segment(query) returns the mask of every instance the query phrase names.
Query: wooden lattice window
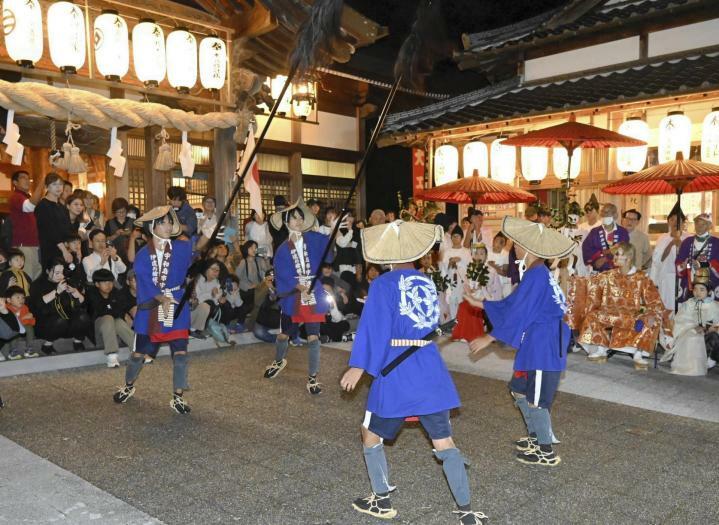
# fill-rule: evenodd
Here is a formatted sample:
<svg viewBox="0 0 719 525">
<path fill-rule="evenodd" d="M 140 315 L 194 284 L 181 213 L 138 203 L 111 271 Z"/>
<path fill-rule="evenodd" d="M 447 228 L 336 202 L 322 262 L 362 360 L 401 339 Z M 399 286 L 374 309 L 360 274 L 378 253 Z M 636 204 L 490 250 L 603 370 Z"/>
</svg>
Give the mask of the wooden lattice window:
<svg viewBox="0 0 719 525">
<path fill-rule="evenodd" d="M 347 197 L 353 181 L 349 180 L 321 177 L 303 176 L 303 197 L 305 201 L 311 198 L 317 199 L 321 201 L 324 207 L 333 206 L 339 210 L 342 208 Z M 352 209 L 356 210 L 357 206 L 357 193 L 355 192 L 349 206 Z"/>
<path fill-rule="evenodd" d="M 146 194 L 144 184 L 144 167 L 143 163 L 136 163 L 131 160 L 128 167 L 128 200 L 130 204 L 138 207 L 141 211 L 141 212 L 145 210 L 146 202 Z"/>
</svg>

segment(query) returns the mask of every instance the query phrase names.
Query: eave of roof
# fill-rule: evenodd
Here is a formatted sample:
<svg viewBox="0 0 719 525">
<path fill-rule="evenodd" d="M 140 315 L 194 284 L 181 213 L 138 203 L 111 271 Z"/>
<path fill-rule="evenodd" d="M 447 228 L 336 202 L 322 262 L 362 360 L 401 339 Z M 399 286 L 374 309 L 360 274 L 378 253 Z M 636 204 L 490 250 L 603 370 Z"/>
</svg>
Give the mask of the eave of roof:
<svg viewBox="0 0 719 525">
<path fill-rule="evenodd" d="M 640 61 L 607 68 L 569 78 L 549 79 L 541 83 L 520 85 L 516 78 L 509 81 L 416 109 L 388 116 L 383 137 L 448 129 L 531 116 L 609 105 L 618 101 L 626 102 L 719 89 L 719 46 L 706 51 L 680 56 L 657 57 L 650 61 Z"/>
<path fill-rule="evenodd" d="M 456 54 L 455 59 L 460 63 L 460 67 L 467 67 L 467 62 L 480 62 L 484 59 L 495 56 L 499 53 L 506 53 L 568 38 L 638 23 L 646 19 L 652 19 L 683 11 L 693 11 L 705 7 L 716 7 L 716 0 L 645 0 L 604 8 L 606 2 L 601 3 L 580 16 L 576 20 L 554 27 L 548 22 L 540 22 L 530 31 L 518 31 L 515 27 L 522 23 L 493 30 L 496 35 L 510 35 L 510 39 L 503 37 L 493 43 L 483 36 L 486 32 L 463 36 L 463 41 L 472 44 L 465 47 L 465 51 Z M 514 33 L 524 33 L 515 38 Z M 561 12 L 555 15 L 554 19 L 560 16 Z"/>
</svg>

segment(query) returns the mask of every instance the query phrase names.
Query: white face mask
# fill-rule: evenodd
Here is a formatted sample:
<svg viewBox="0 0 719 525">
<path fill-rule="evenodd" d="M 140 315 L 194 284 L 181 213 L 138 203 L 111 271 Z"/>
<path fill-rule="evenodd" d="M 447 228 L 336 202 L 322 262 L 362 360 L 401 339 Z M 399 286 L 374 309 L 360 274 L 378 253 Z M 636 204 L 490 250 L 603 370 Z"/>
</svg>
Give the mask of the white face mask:
<svg viewBox="0 0 719 525">
<path fill-rule="evenodd" d="M 603 217 L 602 220 L 603 225 L 607 226 L 611 226 L 614 222 L 614 218 L 610 216 L 611 217 Z"/>
</svg>

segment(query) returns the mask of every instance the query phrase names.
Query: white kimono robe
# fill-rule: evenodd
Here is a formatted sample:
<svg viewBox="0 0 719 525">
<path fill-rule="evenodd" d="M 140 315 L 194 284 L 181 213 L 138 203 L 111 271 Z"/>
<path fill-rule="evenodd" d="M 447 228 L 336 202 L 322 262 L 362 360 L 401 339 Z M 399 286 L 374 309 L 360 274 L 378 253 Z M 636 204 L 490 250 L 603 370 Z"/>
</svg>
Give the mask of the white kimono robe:
<svg viewBox="0 0 719 525">
<path fill-rule="evenodd" d="M 672 247 L 668 255 L 664 261 L 661 260 L 664 251 L 673 238 L 667 233 L 659 237 L 656 243 L 652 257 L 651 268 L 649 274 L 651 279 L 658 288 L 662 301 L 665 307 L 673 312 L 675 308 L 676 284 L 676 271 L 675 262 L 677 254 L 677 247 Z M 683 232 L 681 237 L 682 241 L 689 236 Z"/>
<path fill-rule="evenodd" d="M 440 265 L 441 272 L 450 279 L 450 286 L 445 293 L 448 306 L 450 319 L 456 318 L 457 310 L 462 301 L 464 284 L 466 280 L 466 273 L 467 267 L 472 259 L 469 248 L 449 248 L 444 251 Z M 450 268 L 449 263 L 450 259 L 455 257 L 461 258 L 455 268 Z"/>
<path fill-rule="evenodd" d="M 707 374 L 707 355 L 703 331 L 696 331 L 696 327 L 719 324 L 719 302 L 715 301 L 710 297 L 702 301 L 692 298 L 679 305 L 679 310 L 674 321 L 674 345 L 662 358 L 663 363 L 673 358 L 671 365 L 671 372 L 675 374 L 693 376 L 702 376 Z"/>
</svg>

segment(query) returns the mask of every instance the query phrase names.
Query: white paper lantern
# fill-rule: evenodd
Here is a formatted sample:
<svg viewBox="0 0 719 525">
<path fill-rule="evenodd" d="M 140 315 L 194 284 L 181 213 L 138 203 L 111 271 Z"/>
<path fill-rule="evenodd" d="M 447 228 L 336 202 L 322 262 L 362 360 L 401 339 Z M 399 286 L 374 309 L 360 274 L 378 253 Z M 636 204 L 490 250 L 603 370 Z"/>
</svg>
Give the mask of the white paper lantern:
<svg viewBox="0 0 719 525">
<path fill-rule="evenodd" d="M 18 65 L 26 67 L 33 67 L 35 62 L 39 61 L 42 56 L 43 44 L 42 10 L 37 0 L 4 0 L 2 4 L 2 17 L 5 40 L 5 44 L 8 54 Z"/>
<path fill-rule="evenodd" d="M 201 40 L 199 48 L 199 55 L 200 77 L 201 83 L 204 88 L 210 90 L 220 90 L 224 85 L 226 77 L 227 63 L 227 53 L 226 44 L 219 37 L 210 36 Z"/>
<path fill-rule="evenodd" d="M 85 64 L 85 49 L 86 37 L 84 16 L 81 7 L 66 1 L 58 1 L 49 6 L 47 18 L 48 36 L 51 60 L 64 73 L 73 74 Z"/>
<path fill-rule="evenodd" d="M 568 165 L 569 159 L 567 150 L 563 147 L 553 147 L 553 170 L 555 177 L 564 181 L 567 179 Z M 578 147 L 574 149 L 572 157 L 571 167 L 571 171 L 569 174 L 570 179 L 573 180 L 577 178 L 580 172 L 582 157 L 582 149 Z"/>
<path fill-rule="evenodd" d="M 659 128 L 658 159 L 659 163 L 664 163 L 675 160 L 677 152 L 682 152 L 684 159 L 689 159 L 690 155 L 691 141 L 691 120 L 681 111 L 673 111 L 661 120 Z"/>
<path fill-rule="evenodd" d="M 129 45 L 128 28 L 124 19 L 114 10 L 105 10 L 94 20 L 94 33 L 95 59 L 98 70 L 107 80 L 120 81 L 127 73 L 129 69 Z"/>
<path fill-rule="evenodd" d="M 434 175 L 435 187 L 458 179 L 459 155 L 457 148 L 449 144 L 445 144 L 436 149 L 434 159 Z"/>
<path fill-rule="evenodd" d="M 719 165 L 719 108 L 712 108 L 712 110 L 704 119 L 702 128 L 701 161 Z"/>
<path fill-rule="evenodd" d="M 287 79 L 287 77 L 283 75 L 279 75 L 270 80 L 270 85 L 271 97 L 276 101 L 279 97 L 283 86 Z M 282 100 L 279 105 L 277 112 L 280 115 L 287 115 L 291 111 L 292 99 L 292 92 L 291 87 L 288 87 Z"/>
<path fill-rule="evenodd" d="M 136 76 L 148 87 L 157 87 L 164 78 L 166 69 L 165 41 L 163 32 L 160 26 L 150 19 L 141 19 L 137 25 L 133 27 L 132 36 L 133 59 Z"/>
<path fill-rule="evenodd" d="M 643 146 L 629 147 L 620 147 L 616 149 L 617 166 L 619 170 L 625 173 L 633 173 L 641 171 L 645 166 L 647 157 L 648 145 Z M 650 138 L 650 129 L 648 124 L 639 117 L 633 117 L 628 119 L 620 125 L 618 132 L 623 135 L 633 138 L 641 140 L 648 143 Z"/>
<path fill-rule="evenodd" d="M 516 148 L 513 146 L 506 146 L 501 143 L 506 139 L 496 139 L 491 143 L 490 152 L 491 178 L 500 182 L 511 184 L 514 182 L 516 169 Z"/>
<path fill-rule="evenodd" d="M 292 84 L 292 111 L 295 116 L 301 119 L 305 120 L 309 117 L 316 105 L 316 83 L 309 81 L 301 81 Z"/>
<path fill-rule="evenodd" d="M 195 37 L 185 28 L 177 28 L 168 35 L 166 47 L 167 53 L 167 75 L 170 85 L 180 93 L 187 94 L 195 84 L 197 79 L 197 43 Z"/>
<path fill-rule="evenodd" d="M 548 169 L 548 149 L 541 147 L 521 147 L 521 166 L 522 174 L 526 180 L 533 184 L 537 184 L 546 177 Z"/>
<path fill-rule="evenodd" d="M 466 144 L 463 149 L 463 177 L 472 177 L 475 169 L 478 170 L 479 176 L 484 177 L 489 177 L 488 150 L 486 144 L 480 141 L 474 141 Z"/>
</svg>

